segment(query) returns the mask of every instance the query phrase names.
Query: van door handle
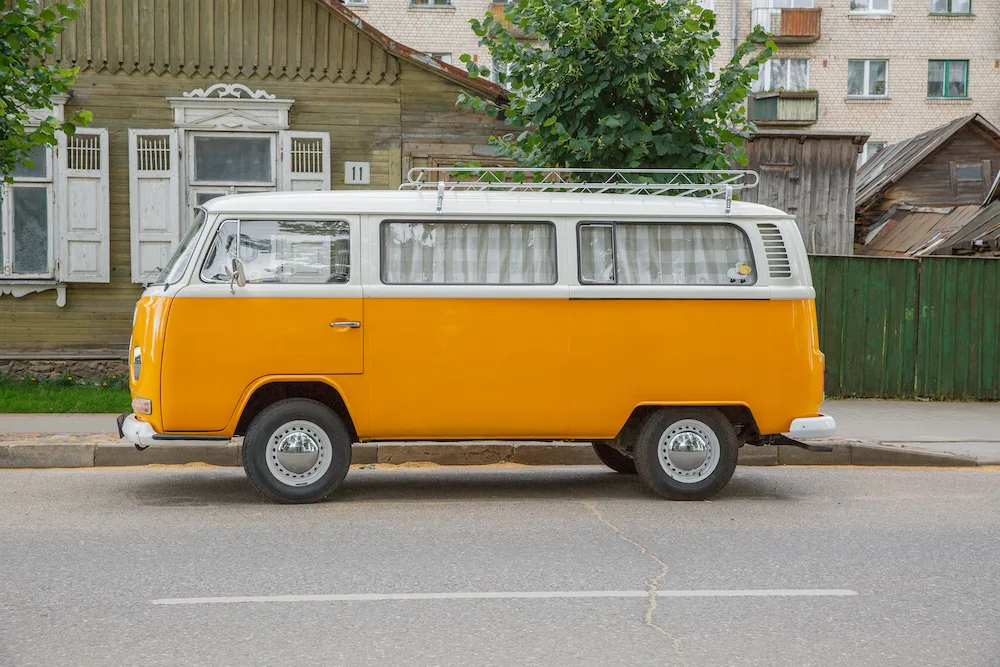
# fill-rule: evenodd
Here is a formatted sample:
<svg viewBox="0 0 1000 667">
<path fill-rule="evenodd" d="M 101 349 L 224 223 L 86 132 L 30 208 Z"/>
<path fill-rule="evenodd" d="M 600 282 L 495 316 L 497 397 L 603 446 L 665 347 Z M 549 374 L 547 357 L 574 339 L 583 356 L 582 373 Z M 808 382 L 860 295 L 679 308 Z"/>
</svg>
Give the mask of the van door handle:
<svg viewBox="0 0 1000 667">
<path fill-rule="evenodd" d="M 330 323 L 331 328 L 332 327 L 360 328 L 361 324 L 359 321 L 336 321 Z"/>
</svg>

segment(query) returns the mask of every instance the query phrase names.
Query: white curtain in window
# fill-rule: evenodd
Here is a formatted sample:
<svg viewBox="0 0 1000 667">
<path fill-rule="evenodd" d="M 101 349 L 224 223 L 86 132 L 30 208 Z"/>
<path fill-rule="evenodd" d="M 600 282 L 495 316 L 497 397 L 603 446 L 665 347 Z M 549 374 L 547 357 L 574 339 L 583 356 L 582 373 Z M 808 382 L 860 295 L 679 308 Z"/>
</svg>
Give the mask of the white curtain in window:
<svg viewBox="0 0 1000 667">
<path fill-rule="evenodd" d="M 751 251 L 745 235 L 736 227 L 729 225 L 633 224 L 616 224 L 615 233 L 618 284 L 683 285 L 703 285 L 752 284 L 756 280 L 755 271 L 738 277 L 740 264 L 753 268 Z"/>
<path fill-rule="evenodd" d="M 555 229 L 551 223 L 433 222 L 387 222 L 382 224 L 382 281 L 388 284 L 554 284 L 556 279 Z"/>
</svg>

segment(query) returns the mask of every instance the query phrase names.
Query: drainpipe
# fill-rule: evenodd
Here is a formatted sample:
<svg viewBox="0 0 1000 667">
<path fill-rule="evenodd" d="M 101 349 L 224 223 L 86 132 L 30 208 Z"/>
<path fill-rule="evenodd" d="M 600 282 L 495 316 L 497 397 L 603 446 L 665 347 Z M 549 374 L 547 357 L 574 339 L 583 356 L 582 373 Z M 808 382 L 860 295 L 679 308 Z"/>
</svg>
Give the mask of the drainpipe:
<svg viewBox="0 0 1000 667">
<path fill-rule="evenodd" d="M 738 20 L 739 0 L 732 0 L 732 54 L 735 55 L 738 43 Z"/>
</svg>

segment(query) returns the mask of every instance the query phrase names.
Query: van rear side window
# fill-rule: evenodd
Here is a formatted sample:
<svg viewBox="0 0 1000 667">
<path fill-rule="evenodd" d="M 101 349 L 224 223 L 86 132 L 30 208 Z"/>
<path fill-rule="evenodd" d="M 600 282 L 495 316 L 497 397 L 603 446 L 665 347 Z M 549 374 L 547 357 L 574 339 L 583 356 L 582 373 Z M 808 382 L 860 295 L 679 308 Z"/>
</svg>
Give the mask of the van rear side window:
<svg viewBox="0 0 1000 667">
<path fill-rule="evenodd" d="M 753 285 L 757 280 L 749 241 L 744 232 L 736 226 L 721 224 L 625 223 L 610 222 L 579 225 L 580 279 L 581 284 L 677 285 Z"/>
<path fill-rule="evenodd" d="M 412 221 L 386 221 L 381 224 L 381 280 L 386 284 L 552 285 L 557 280 L 556 235 L 554 224 L 548 222 Z"/>
</svg>

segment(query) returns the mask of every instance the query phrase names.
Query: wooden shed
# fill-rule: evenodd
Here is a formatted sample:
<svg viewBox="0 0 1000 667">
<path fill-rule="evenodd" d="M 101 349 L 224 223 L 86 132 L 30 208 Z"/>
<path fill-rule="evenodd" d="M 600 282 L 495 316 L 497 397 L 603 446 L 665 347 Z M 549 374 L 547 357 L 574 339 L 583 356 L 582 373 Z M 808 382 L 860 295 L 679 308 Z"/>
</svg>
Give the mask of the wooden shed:
<svg viewBox="0 0 1000 667">
<path fill-rule="evenodd" d="M 455 107 L 462 89 L 500 101 L 503 89 L 399 44 L 357 18 L 337 0 L 88 0 L 86 8 L 61 38 L 53 61 L 82 70 L 69 98 L 51 101 L 56 116 L 82 107 L 94 112 L 91 127 L 40 153 L 34 170 L 21 169 L 3 194 L 0 288 L 0 372 L 5 360 L 50 358 L 85 359 L 124 358 L 130 332 L 132 311 L 142 284 L 166 264 L 199 203 L 228 192 L 397 187 L 410 166 L 449 164 L 483 155 L 497 121 Z"/>
<path fill-rule="evenodd" d="M 748 191 L 743 199 L 775 207 L 794 215 L 809 253 L 849 255 L 853 252 L 855 183 L 857 156 L 870 135 L 864 133 L 789 131 L 767 131 L 756 132 L 746 145 L 750 168 L 760 174 L 760 182 L 757 188 Z"/>
<path fill-rule="evenodd" d="M 859 171 L 856 204 L 857 239 L 863 254 L 895 254 L 908 255 L 936 253 L 945 247 L 950 247 L 949 238 L 957 234 L 976 217 L 979 208 L 990 201 L 990 190 L 1000 166 L 1000 131 L 978 114 L 972 114 L 885 148 L 865 163 Z"/>
</svg>

